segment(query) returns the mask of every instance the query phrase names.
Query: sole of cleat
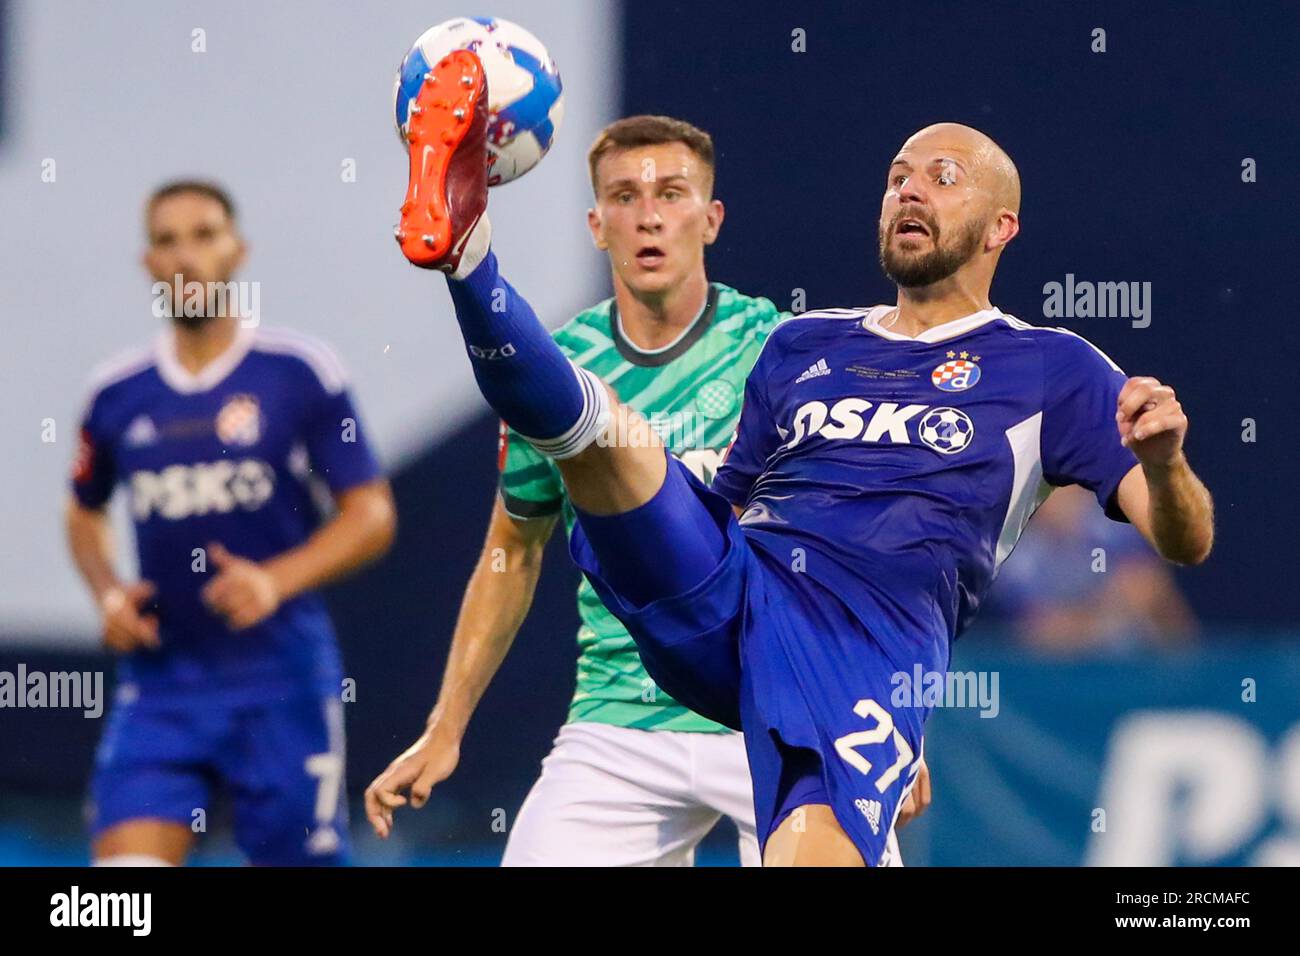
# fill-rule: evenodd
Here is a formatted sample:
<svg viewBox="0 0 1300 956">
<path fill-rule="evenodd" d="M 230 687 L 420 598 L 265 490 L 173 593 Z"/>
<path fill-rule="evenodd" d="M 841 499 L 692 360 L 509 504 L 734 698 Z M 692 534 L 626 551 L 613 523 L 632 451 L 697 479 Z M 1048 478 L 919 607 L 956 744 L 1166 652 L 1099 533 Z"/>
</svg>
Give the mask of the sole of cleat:
<svg viewBox="0 0 1300 956">
<path fill-rule="evenodd" d="M 446 182 L 452 155 L 469 130 L 479 98 L 484 95 L 486 82 L 481 63 L 470 51 L 456 50 L 444 57 L 426 74 L 409 117 L 407 140 L 410 160 L 408 188 L 395 235 L 403 253 L 411 263 L 427 269 L 448 255 L 452 242 L 452 224 L 446 196 Z"/>
</svg>

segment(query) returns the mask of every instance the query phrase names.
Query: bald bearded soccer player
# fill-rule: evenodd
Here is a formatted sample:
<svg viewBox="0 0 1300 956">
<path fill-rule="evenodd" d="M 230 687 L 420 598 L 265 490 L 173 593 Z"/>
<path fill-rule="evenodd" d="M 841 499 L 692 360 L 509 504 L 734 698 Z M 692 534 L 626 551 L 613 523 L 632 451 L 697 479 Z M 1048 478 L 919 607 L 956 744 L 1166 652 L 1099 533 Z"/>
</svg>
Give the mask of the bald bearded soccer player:
<svg viewBox="0 0 1300 956">
<path fill-rule="evenodd" d="M 894 305 L 809 312 L 774 328 L 748 378 L 737 438 L 710 491 L 664 450 L 645 421 L 617 401 L 599 379 L 565 360 L 523 298 L 502 278 L 490 247 L 480 155 L 485 105 L 472 54 L 454 53 L 434 70 L 472 123 L 459 123 L 435 109 L 443 83 L 429 83 L 420 141 L 442 144 L 434 161 L 412 163 L 414 194 L 449 198 L 406 209 L 402 230 L 433 241 L 402 248 L 416 265 L 444 270 L 480 389 L 495 411 L 558 465 L 577 516 L 570 549 L 604 603 L 628 627 L 650 676 L 677 701 L 744 733 L 753 780 L 758 832 L 767 865 L 875 865 L 919 763 L 922 732 L 934 701 L 909 684 L 914 675 L 946 672 L 950 651 L 1033 512 L 1053 486 L 1080 484 L 1091 490 L 1113 519 L 1131 521 L 1166 559 L 1199 564 L 1212 547 L 1211 501 L 1181 451 L 1188 423 L 1171 389 L 1150 378 L 1127 378 L 1106 356 L 1072 332 L 1030 326 L 990 305 L 989 288 L 1001 251 L 1018 234 L 1019 185 L 1014 165 L 986 135 L 954 123 L 930 127 L 909 138 L 890 164 L 879 223 L 880 259 L 898 291 Z"/>
</svg>

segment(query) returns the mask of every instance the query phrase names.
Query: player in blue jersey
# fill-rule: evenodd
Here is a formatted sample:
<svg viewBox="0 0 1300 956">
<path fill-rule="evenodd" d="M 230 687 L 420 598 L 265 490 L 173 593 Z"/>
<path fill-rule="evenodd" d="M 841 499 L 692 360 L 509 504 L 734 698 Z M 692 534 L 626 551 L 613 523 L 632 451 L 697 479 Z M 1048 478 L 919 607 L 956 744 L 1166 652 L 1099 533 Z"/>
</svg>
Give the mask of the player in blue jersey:
<svg viewBox="0 0 1300 956">
<path fill-rule="evenodd" d="M 97 864 L 182 864 L 210 812 L 214 787 L 223 787 L 233 799 L 236 841 L 253 864 L 302 865 L 345 863 L 348 850 L 339 659 L 334 632 L 317 588 L 380 555 L 390 544 L 396 523 L 391 493 L 365 437 L 338 361 L 324 345 L 297 333 L 257 328 L 254 316 L 240 315 L 231 279 L 245 256 L 229 196 L 212 184 L 184 180 L 161 188 L 147 202 L 148 266 L 156 288 L 183 292 L 165 300 L 170 325 L 153 344 L 109 363 L 94 374 L 66 519 L 70 552 L 102 612 L 104 644 L 120 656 L 118 692 L 97 755 L 92 784 L 93 856 Z M 119 484 L 126 494 L 139 556 L 139 581 L 120 580 L 109 544 L 106 505 Z"/>
<path fill-rule="evenodd" d="M 1212 501 L 1182 452 L 1188 422 L 1171 388 L 1149 377 L 1128 378 L 1091 344 L 1064 330 L 1035 328 L 993 308 L 988 294 L 1000 254 L 1019 231 L 1020 178 L 1009 158 L 987 135 L 953 123 L 928 127 L 907 140 L 890 165 L 878 225 L 882 266 L 899 290 L 894 306 L 810 313 L 775 328 L 748 379 L 737 439 L 712 491 L 664 454 L 647 423 L 617 401 L 598 379 L 567 361 L 521 296 L 499 275 L 486 217 L 484 81 L 476 57 L 460 50 L 438 63 L 417 100 L 409 202 L 402 212 L 403 251 L 415 265 L 444 270 L 479 388 L 496 411 L 537 448 L 556 460 L 578 517 L 570 549 L 606 605 L 629 628 L 650 676 L 684 706 L 745 732 L 764 862 L 770 865 L 874 865 L 915 774 L 930 698 L 905 686 L 915 670 L 942 675 L 952 642 L 968 622 L 1032 512 L 1054 485 L 1080 484 L 1091 490 L 1113 518 L 1131 521 L 1164 557 L 1192 565 L 1207 558 L 1213 539 Z"/>
</svg>

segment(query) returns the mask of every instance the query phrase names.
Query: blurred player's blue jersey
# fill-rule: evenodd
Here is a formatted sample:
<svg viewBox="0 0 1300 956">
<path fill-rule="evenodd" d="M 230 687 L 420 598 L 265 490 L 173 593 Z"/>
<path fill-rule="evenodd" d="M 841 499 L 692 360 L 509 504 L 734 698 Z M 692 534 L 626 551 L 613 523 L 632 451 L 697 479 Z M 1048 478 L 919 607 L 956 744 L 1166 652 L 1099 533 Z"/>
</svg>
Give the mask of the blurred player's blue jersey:
<svg viewBox="0 0 1300 956">
<path fill-rule="evenodd" d="M 740 521 L 750 542 L 833 591 L 883 644 L 912 659 L 919 642 L 930 646 L 925 662 L 939 670 L 946 666 L 947 644 L 966 627 L 1031 515 L 1053 486 L 1078 483 L 1094 492 L 1111 517 L 1122 519 L 1114 493 L 1137 459 L 1120 442 L 1115 422 L 1116 399 L 1126 376 L 1089 342 L 1065 330 L 1034 327 L 992 308 L 909 338 L 881 326 L 893 308 L 881 307 L 809 313 L 776 327 L 749 378 L 737 438 L 713 488 L 744 511 Z"/>
<path fill-rule="evenodd" d="M 121 484 L 135 525 L 140 579 L 154 583 L 161 649 L 136 651 L 120 661 L 118 694 L 95 761 L 90 819 L 93 833 L 136 818 L 163 819 L 192 827 L 199 811 L 208 812 L 214 782 L 221 782 L 234 800 L 236 841 L 253 863 L 272 865 L 336 864 L 348 860 L 340 662 L 333 629 L 320 598 L 311 592 L 286 601 L 270 619 L 237 633 L 202 603 L 201 590 L 218 572 L 207 551 L 216 542 L 238 556 L 259 562 L 302 544 L 319 527 L 333 495 L 380 476 L 336 358 L 322 344 L 290 331 L 241 329 L 227 351 L 196 375 L 179 366 L 170 332 L 153 347 L 112 363 L 96 374 L 72 485 L 80 504 L 99 509 Z"/>
<path fill-rule="evenodd" d="M 235 555 L 259 562 L 303 543 L 320 524 L 331 495 L 376 478 L 379 472 L 336 359 L 323 345 L 292 331 L 241 329 L 229 350 L 195 376 L 178 364 L 170 331 L 153 347 L 113 363 L 96 374 L 72 489 L 83 506 L 100 508 L 121 484 L 136 531 L 140 579 L 154 583 L 162 649 L 132 654 L 122 661 L 119 677 L 146 692 L 200 690 L 220 692 L 225 699 L 264 699 L 268 692 L 303 690 L 338 695 L 341 675 L 334 633 L 320 598 L 311 592 L 285 602 L 269 620 L 236 634 L 201 601 L 201 589 L 218 573 L 206 549 L 219 542 Z"/>
</svg>

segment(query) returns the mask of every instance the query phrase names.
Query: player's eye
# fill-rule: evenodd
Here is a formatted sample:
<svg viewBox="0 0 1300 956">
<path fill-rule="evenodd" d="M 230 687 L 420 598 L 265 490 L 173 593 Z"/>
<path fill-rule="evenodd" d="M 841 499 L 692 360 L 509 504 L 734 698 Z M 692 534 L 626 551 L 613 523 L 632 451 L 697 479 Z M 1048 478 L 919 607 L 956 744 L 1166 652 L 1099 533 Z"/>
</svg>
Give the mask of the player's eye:
<svg viewBox="0 0 1300 956">
<path fill-rule="evenodd" d="M 195 231 L 195 237 L 202 242 L 210 242 L 215 236 L 215 230 L 209 227 L 201 227 Z"/>
<path fill-rule="evenodd" d="M 669 189 L 664 191 L 662 196 L 666 201 L 673 202 L 681 198 L 681 194 L 680 190 L 674 189 Z"/>
<path fill-rule="evenodd" d="M 890 178 L 889 182 L 891 186 L 898 187 L 902 185 L 906 178 L 903 174 L 897 174 Z"/>
<path fill-rule="evenodd" d="M 617 194 L 615 198 L 615 201 L 621 204 L 627 204 L 631 202 L 635 195 L 629 191 L 625 191 Z"/>
</svg>

